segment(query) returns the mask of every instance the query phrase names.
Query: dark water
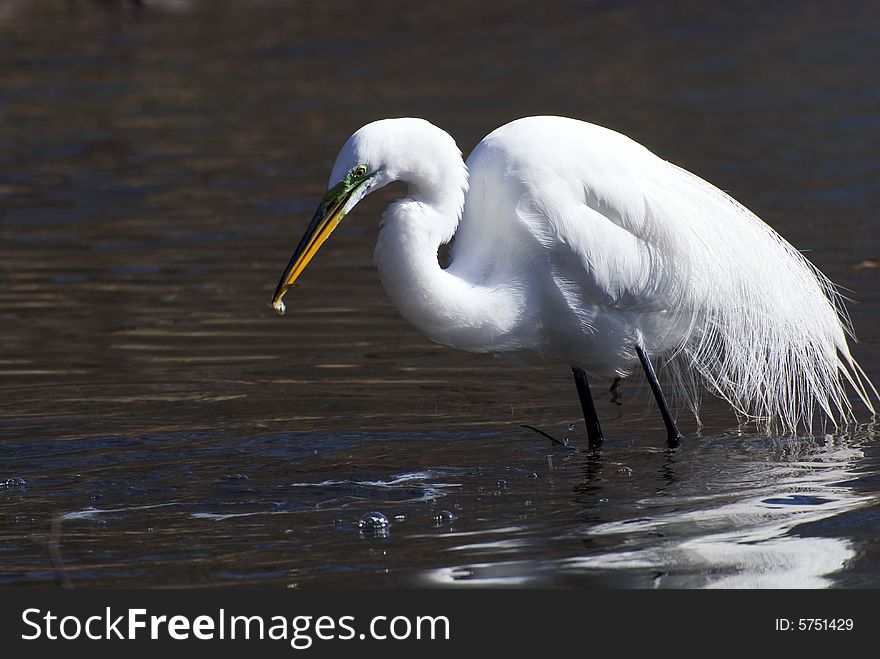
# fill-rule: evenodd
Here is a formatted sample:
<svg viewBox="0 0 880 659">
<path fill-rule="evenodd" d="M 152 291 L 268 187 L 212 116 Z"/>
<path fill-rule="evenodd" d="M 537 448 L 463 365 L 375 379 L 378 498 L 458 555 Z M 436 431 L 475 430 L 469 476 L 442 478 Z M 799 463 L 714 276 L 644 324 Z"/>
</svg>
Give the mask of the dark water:
<svg viewBox="0 0 880 659">
<path fill-rule="evenodd" d="M 465 153 L 492 128 L 519 116 L 547 113 L 578 117 L 615 128 L 720 185 L 764 217 L 859 302 L 850 307 L 860 342 L 854 352 L 876 383 L 880 378 L 879 220 L 880 14 L 875 3 L 775 2 L 594 2 L 413 3 L 170 1 L 133 9 L 119 2 L 5 0 L 0 12 L 0 584 L 172 586 L 250 584 L 273 586 L 563 585 L 597 587 L 880 587 L 880 449 L 870 425 L 815 439 L 765 438 L 739 427 L 724 405 L 708 402 L 701 433 L 685 421 L 689 442 L 672 454 L 663 449 L 663 429 L 643 383 L 627 383 L 619 408 L 603 393 L 596 404 L 611 442 L 599 455 L 587 454 L 576 394 L 564 366 L 522 368 L 432 345 L 406 324 L 386 301 L 370 261 L 378 216 L 395 191 L 378 193 L 361 204 L 287 298 L 290 313 L 279 320 L 266 305 L 271 292 L 321 194 L 336 151 L 353 129 L 383 116 L 424 116 L 453 133 Z M 520 427 L 524 422 L 573 441 L 568 451 Z M 358 528 L 357 521 L 372 510 L 388 516 L 388 529 Z"/>
</svg>

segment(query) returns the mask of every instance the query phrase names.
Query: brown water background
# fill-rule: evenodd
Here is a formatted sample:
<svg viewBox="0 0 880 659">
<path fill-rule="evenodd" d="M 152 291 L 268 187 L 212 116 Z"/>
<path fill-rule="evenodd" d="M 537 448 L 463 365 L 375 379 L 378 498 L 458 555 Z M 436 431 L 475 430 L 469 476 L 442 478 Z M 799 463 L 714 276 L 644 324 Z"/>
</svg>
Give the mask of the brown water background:
<svg viewBox="0 0 880 659">
<path fill-rule="evenodd" d="M 0 6 L 0 584 L 96 586 L 288 586 L 555 585 L 604 587 L 803 586 L 880 587 L 880 449 L 869 424 L 822 438 L 766 438 L 740 427 L 725 405 L 708 401 L 701 433 L 685 418 L 688 442 L 675 453 L 664 451 L 662 425 L 643 382 L 626 383 L 621 407 L 600 392 L 597 403 L 610 443 L 599 455 L 562 448 L 519 426 L 528 423 L 586 448 L 577 398 L 565 366 L 522 367 L 433 345 L 403 321 L 385 298 L 371 261 L 378 216 L 399 190 L 385 190 L 366 199 L 336 233 L 287 300 L 289 315 L 278 319 L 266 302 L 322 192 L 336 152 L 351 132 L 368 121 L 389 116 L 423 116 L 452 133 L 466 154 L 489 130 L 532 113 L 569 115 L 613 128 L 721 186 L 762 216 L 857 301 L 849 306 L 860 342 L 854 352 L 875 382 L 880 381 L 880 300 L 877 202 L 880 198 L 880 10 L 871 2 L 350 2 L 164 0 L 138 8 L 122 2 L 6 0 Z M 389 517 L 388 529 L 359 528 L 357 521 L 374 510 Z"/>
</svg>

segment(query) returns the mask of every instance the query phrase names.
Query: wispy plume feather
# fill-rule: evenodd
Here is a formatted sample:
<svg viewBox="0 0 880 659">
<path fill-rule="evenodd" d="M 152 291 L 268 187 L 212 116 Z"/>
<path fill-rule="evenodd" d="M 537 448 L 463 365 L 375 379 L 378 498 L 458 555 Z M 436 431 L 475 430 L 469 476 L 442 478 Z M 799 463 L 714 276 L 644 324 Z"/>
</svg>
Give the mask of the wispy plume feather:
<svg viewBox="0 0 880 659">
<path fill-rule="evenodd" d="M 853 331 L 840 294 L 832 283 L 800 253 L 755 214 L 712 185 L 681 168 L 665 162 L 663 184 L 645 190 L 652 236 L 666 255 L 678 265 L 673 274 L 677 313 L 689 320 L 689 328 L 679 346 L 670 356 L 665 371 L 684 393 L 693 412 L 698 413 L 699 379 L 712 392 L 729 402 L 739 414 L 756 422 L 762 430 L 796 433 L 800 427 L 811 431 L 818 411 L 836 424 L 852 422 L 854 413 L 844 384 L 848 383 L 871 412 L 875 412 L 868 393 L 878 394 L 850 353 L 846 338 Z"/>
</svg>

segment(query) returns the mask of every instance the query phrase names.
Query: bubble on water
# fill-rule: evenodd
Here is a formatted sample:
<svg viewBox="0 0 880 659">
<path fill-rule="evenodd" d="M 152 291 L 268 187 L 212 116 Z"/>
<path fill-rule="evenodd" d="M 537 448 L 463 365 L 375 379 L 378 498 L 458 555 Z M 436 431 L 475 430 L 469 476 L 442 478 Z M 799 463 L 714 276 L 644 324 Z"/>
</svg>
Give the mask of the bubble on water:
<svg viewBox="0 0 880 659">
<path fill-rule="evenodd" d="M 450 511 L 446 510 L 442 510 L 434 513 L 434 521 L 437 526 L 442 526 L 451 525 L 455 519 L 455 515 Z"/>
<path fill-rule="evenodd" d="M 629 467 L 626 466 L 619 468 L 617 473 L 623 476 L 632 476 L 633 474 L 633 470 Z"/>
<path fill-rule="evenodd" d="M 509 489 L 509 481 L 508 481 L 504 479 L 499 479 L 496 483 L 496 488 L 500 490 L 504 490 Z"/>
<path fill-rule="evenodd" d="M 575 429 L 575 425 L 573 424 L 569 424 L 567 427 L 567 431 L 569 432 L 573 432 Z"/>
<path fill-rule="evenodd" d="M 610 500 L 607 498 L 601 498 L 600 497 L 599 502 L 604 503 L 604 502 L 608 502 Z"/>
<path fill-rule="evenodd" d="M 399 514 L 394 516 L 394 521 L 397 522 L 404 522 L 406 518 L 407 517 L 403 514 Z"/>
<path fill-rule="evenodd" d="M 363 515 L 359 520 L 357 524 L 359 529 L 373 531 L 386 529 L 390 526 L 390 522 L 385 514 L 377 511 L 372 511 Z"/>
<path fill-rule="evenodd" d="M 243 480 L 249 480 L 249 477 L 246 475 L 237 473 L 235 474 L 228 474 L 224 476 L 224 480 L 236 481 Z"/>
<path fill-rule="evenodd" d="M 451 572 L 451 576 L 453 580 L 464 580 L 471 579 L 475 576 L 475 572 L 473 569 L 464 567 L 455 567 Z"/>
<path fill-rule="evenodd" d="M 27 487 L 27 481 L 22 478 L 16 477 L 11 477 L 9 478 L 0 478 L 0 490 L 7 489 L 18 489 Z"/>
</svg>

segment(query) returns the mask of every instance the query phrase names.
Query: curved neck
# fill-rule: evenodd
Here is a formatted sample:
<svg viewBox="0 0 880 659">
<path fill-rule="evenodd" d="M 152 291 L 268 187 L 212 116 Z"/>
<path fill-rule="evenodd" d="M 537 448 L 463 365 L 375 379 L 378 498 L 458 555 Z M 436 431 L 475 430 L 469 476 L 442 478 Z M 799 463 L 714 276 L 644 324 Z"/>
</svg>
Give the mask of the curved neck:
<svg viewBox="0 0 880 659">
<path fill-rule="evenodd" d="M 460 220 L 463 206 L 464 186 L 458 186 L 458 196 L 451 186 L 444 195 L 435 194 L 425 199 L 418 187 L 411 185 L 411 196 L 393 203 L 384 214 L 375 253 L 375 259 L 383 286 L 392 302 L 405 318 L 436 342 L 475 352 L 493 352 L 505 349 L 505 337 L 510 336 L 518 321 L 520 305 L 511 292 L 494 286 L 490 288 L 467 276 L 467 267 L 440 268 L 437 249 L 452 238 Z"/>
</svg>

